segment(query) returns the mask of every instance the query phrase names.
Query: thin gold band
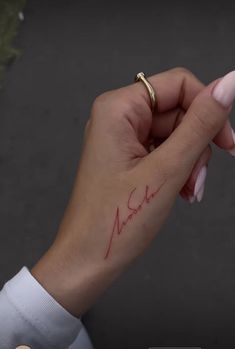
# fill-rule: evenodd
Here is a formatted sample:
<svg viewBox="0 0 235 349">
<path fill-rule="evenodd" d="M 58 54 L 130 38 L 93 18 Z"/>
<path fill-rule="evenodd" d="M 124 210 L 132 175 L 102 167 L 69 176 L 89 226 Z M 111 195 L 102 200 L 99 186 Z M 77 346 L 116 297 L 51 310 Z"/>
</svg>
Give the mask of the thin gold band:
<svg viewBox="0 0 235 349">
<path fill-rule="evenodd" d="M 156 107 L 157 101 L 155 92 L 152 86 L 147 79 L 144 73 L 143 72 L 139 72 L 141 73 L 136 74 L 135 78 L 135 82 L 137 82 L 142 81 L 144 84 L 149 94 L 150 99 L 151 103 L 151 107 L 153 113 Z"/>
</svg>

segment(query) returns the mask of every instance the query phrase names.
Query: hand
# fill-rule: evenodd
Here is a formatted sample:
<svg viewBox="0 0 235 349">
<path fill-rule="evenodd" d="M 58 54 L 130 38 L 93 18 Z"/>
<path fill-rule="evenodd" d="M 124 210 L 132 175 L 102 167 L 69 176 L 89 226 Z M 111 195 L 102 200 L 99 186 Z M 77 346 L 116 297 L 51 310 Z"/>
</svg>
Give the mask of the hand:
<svg viewBox="0 0 235 349">
<path fill-rule="evenodd" d="M 235 73 L 231 73 L 221 81 L 217 80 L 206 87 L 191 73 L 180 67 L 148 78 L 157 93 L 158 109 L 152 116 L 149 97 L 144 85 L 140 82 L 117 90 L 104 93 L 95 100 L 91 112 L 91 116 L 86 128 L 84 147 L 73 192 L 55 241 L 49 250 L 31 271 L 38 280 L 64 307 L 77 316 L 81 315 L 95 300 L 98 296 L 135 258 L 143 253 L 163 224 L 178 194 L 189 200 L 198 195 L 195 191 L 195 186 L 203 188 L 201 169 L 207 165 L 211 154 L 209 143 L 213 139 L 218 146 L 231 151 L 234 147 L 233 131 L 227 119 L 235 93 Z M 149 141 L 153 137 L 157 148 L 149 153 Z M 196 184 L 198 175 L 200 180 L 200 186 Z"/>
</svg>

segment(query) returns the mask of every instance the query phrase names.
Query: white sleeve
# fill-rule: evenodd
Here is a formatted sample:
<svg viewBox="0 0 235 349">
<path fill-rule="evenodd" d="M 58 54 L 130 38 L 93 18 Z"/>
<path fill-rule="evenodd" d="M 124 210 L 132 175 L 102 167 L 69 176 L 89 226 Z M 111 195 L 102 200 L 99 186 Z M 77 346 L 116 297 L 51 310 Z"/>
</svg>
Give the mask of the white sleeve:
<svg viewBox="0 0 235 349">
<path fill-rule="evenodd" d="M 68 348 L 71 343 L 75 340 L 82 326 L 80 320 L 74 317 L 69 313 L 59 304 L 55 300 L 37 281 L 31 274 L 27 268 L 23 267 L 19 273 L 6 283 L 0 293 L 0 349 L 12 349 L 23 344 L 36 349 L 63 349 Z"/>
</svg>

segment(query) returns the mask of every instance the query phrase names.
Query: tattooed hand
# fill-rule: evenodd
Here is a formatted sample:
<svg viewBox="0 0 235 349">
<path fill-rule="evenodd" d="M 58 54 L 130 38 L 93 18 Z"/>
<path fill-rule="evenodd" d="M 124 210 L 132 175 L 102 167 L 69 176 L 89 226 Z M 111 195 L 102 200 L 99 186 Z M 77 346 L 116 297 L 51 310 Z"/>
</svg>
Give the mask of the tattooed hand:
<svg viewBox="0 0 235 349">
<path fill-rule="evenodd" d="M 54 244 L 33 269 L 32 273 L 47 290 L 66 308 L 72 313 L 79 316 L 93 303 L 98 296 L 113 280 L 116 276 L 138 256 L 142 254 L 161 228 L 178 194 L 190 202 L 202 200 L 206 170 L 211 154 L 210 141 L 213 140 L 220 147 L 234 153 L 234 137 L 228 118 L 235 92 L 235 72 L 231 73 L 223 79 L 216 80 L 206 87 L 190 72 L 182 68 L 176 68 L 148 78 L 156 92 L 158 103 L 158 110 L 152 115 L 149 96 L 144 85 L 140 82 L 103 94 L 96 99 L 92 107 L 91 115 L 86 127 L 83 151 L 73 192 Z M 154 139 L 155 149 L 149 152 L 149 144 Z"/>
</svg>

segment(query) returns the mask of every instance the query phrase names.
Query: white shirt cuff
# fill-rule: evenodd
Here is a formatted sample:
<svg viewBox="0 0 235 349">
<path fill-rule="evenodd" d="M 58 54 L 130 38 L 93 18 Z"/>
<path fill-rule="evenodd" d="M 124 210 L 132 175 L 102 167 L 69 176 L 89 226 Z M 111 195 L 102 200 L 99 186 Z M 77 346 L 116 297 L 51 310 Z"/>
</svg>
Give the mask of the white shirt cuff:
<svg viewBox="0 0 235 349">
<path fill-rule="evenodd" d="M 0 347 L 8 349 L 8 344 L 17 346 L 21 344 L 36 345 L 36 348 L 66 348 L 75 340 L 82 326 L 81 322 L 62 307 L 38 282 L 31 274 L 27 268 L 23 267 L 19 273 L 6 283 L 0 294 L 0 321 L 4 316 L 8 319 L 4 325 L 1 321 L 0 332 L 0 338 L 7 335 L 13 337 L 4 341 Z M 7 314 L 1 314 L 1 304 L 4 303 L 3 309 Z M 18 343 L 13 342 L 17 338 Z M 18 322 L 19 324 L 17 329 Z"/>
</svg>

